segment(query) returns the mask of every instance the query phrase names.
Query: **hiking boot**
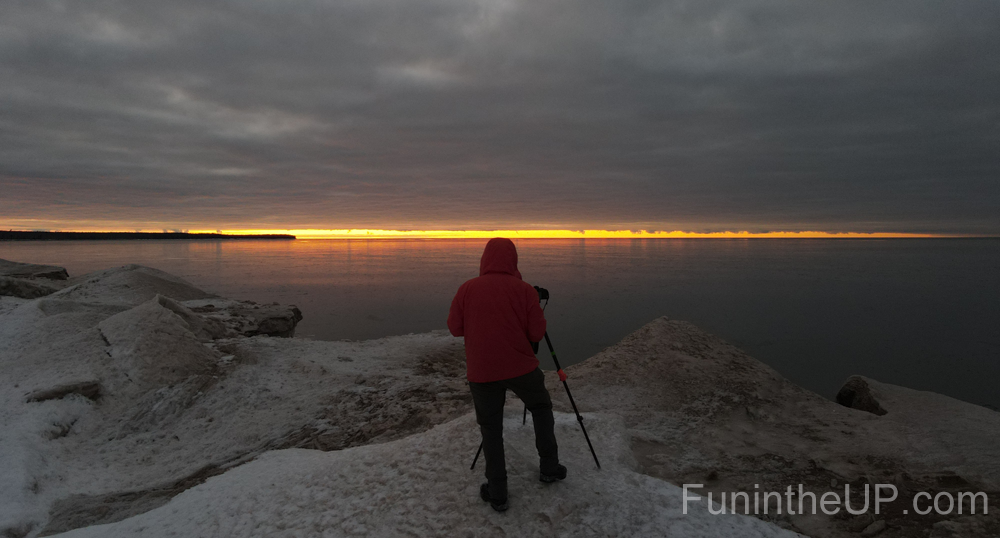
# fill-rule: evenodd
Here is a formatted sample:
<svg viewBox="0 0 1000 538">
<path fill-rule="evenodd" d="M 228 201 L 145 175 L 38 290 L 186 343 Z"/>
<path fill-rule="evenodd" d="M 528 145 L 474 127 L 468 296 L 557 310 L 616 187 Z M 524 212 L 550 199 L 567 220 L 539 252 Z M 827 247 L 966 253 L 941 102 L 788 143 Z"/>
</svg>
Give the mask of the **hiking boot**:
<svg viewBox="0 0 1000 538">
<path fill-rule="evenodd" d="M 500 512 L 506 511 L 508 508 L 508 503 L 506 498 L 500 499 L 494 499 L 490 497 L 489 488 L 489 484 L 485 483 L 481 485 L 480 492 L 481 499 L 486 502 L 490 503 L 490 505 L 495 511 Z"/>
<path fill-rule="evenodd" d="M 565 479 L 567 475 L 567 471 L 566 467 L 560 464 L 557 464 L 554 470 L 541 471 L 539 475 L 539 479 L 541 482 L 550 483 Z"/>
</svg>

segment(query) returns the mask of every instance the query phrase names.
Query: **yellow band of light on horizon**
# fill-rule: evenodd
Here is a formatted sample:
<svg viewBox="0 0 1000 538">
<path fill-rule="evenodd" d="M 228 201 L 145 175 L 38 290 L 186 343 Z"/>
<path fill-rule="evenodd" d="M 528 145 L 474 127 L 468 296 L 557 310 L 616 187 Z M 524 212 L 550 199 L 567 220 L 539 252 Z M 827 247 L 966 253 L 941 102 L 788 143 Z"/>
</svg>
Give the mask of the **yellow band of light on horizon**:
<svg viewBox="0 0 1000 538">
<path fill-rule="evenodd" d="M 379 239 L 383 238 L 470 239 L 501 237 L 535 239 L 585 239 L 620 238 L 937 238 L 950 236 L 931 234 L 872 232 L 874 233 L 846 232 L 797 231 L 752 232 L 744 231 L 705 232 L 628 230 L 398 230 L 376 229 L 236 229 L 232 230 L 189 230 L 189 233 L 211 233 L 255 235 L 262 234 L 290 234 L 302 239 Z"/>
</svg>

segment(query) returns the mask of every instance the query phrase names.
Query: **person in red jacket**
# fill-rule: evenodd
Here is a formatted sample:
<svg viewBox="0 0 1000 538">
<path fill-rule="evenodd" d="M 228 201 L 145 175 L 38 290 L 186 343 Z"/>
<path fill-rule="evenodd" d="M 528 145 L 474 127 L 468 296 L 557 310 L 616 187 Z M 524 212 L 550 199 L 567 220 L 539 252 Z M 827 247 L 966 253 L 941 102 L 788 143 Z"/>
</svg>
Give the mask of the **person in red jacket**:
<svg viewBox="0 0 1000 538">
<path fill-rule="evenodd" d="M 535 288 L 523 281 L 517 267 L 517 251 L 512 241 L 505 238 L 493 238 L 486 244 L 481 260 L 479 277 L 467 281 L 459 289 L 452 302 L 448 318 L 448 326 L 452 336 L 464 336 L 468 379 L 482 436 L 487 484 L 481 485 L 480 496 L 499 512 L 507 509 L 507 480 L 502 432 L 504 405 L 508 388 L 521 399 L 532 414 L 537 449 L 540 460 L 540 481 L 552 482 L 566 478 L 566 468 L 559 463 L 551 399 L 544 385 L 544 378 L 534 351 L 546 333 L 546 322 L 539 304 L 539 295 Z"/>
</svg>

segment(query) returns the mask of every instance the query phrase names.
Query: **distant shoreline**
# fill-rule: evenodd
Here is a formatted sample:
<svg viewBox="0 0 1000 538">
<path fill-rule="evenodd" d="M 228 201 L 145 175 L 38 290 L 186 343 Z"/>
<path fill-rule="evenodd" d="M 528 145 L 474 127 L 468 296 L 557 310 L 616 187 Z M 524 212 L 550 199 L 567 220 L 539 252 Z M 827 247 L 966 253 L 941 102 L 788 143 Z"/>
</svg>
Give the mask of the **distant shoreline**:
<svg viewBox="0 0 1000 538">
<path fill-rule="evenodd" d="M 215 233 L 152 232 L 58 232 L 36 231 L 0 231 L 0 241 L 69 241 L 92 240 L 241 240 L 295 240 L 296 236 L 285 234 L 245 235 L 234 235 Z"/>
<path fill-rule="evenodd" d="M 33 241 L 133 240 L 177 240 L 200 241 L 245 240 L 296 240 L 300 237 L 292 234 L 243 234 L 164 232 L 73 232 L 19 231 L 0 231 L 0 242 Z M 620 240 L 680 240 L 685 241 L 701 239 L 712 240 L 790 240 L 794 241 L 829 240 L 849 241 L 856 240 L 870 241 L 903 240 L 1000 240 L 1000 236 L 904 236 L 900 237 L 856 236 L 851 237 L 833 235 L 822 237 L 783 237 L 753 236 L 715 237 L 711 236 L 699 237 L 525 237 L 500 233 L 499 235 L 525 241 L 570 241 L 589 240 L 593 241 Z M 463 237 L 427 237 L 407 235 L 392 236 L 374 235 L 334 236 L 324 237 L 305 235 L 302 240 L 314 240 L 353 241 L 357 240 L 376 241 L 463 241 L 483 238 Z"/>
</svg>

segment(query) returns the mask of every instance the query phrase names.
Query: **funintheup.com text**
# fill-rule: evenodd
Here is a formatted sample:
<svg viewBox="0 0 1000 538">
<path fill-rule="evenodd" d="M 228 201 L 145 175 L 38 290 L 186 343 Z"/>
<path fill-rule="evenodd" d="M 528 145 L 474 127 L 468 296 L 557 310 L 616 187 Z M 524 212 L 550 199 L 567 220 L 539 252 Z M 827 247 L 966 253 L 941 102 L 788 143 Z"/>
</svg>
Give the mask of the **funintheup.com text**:
<svg viewBox="0 0 1000 538">
<path fill-rule="evenodd" d="M 832 516 L 844 511 L 852 515 L 866 514 L 872 508 L 877 515 L 895 503 L 908 503 L 902 510 L 902 514 L 929 515 L 963 515 L 988 514 L 989 496 L 984 492 L 916 492 L 908 499 L 900 498 L 898 488 L 892 484 L 865 484 L 863 488 L 851 488 L 850 484 L 844 484 L 843 491 L 828 491 L 820 493 L 805 490 L 801 483 L 796 488 L 790 485 L 783 491 L 763 491 L 756 483 L 753 491 L 721 492 L 711 492 L 701 495 L 692 491 L 703 488 L 704 484 L 683 484 L 683 513 L 687 514 L 690 509 L 702 508 L 701 501 L 707 500 L 704 506 L 713 515 L 732 513 L 748 515 L 783 514 L 793 515 L 802 514 L 813 515 L 821 513 Z"/>
</svg>

